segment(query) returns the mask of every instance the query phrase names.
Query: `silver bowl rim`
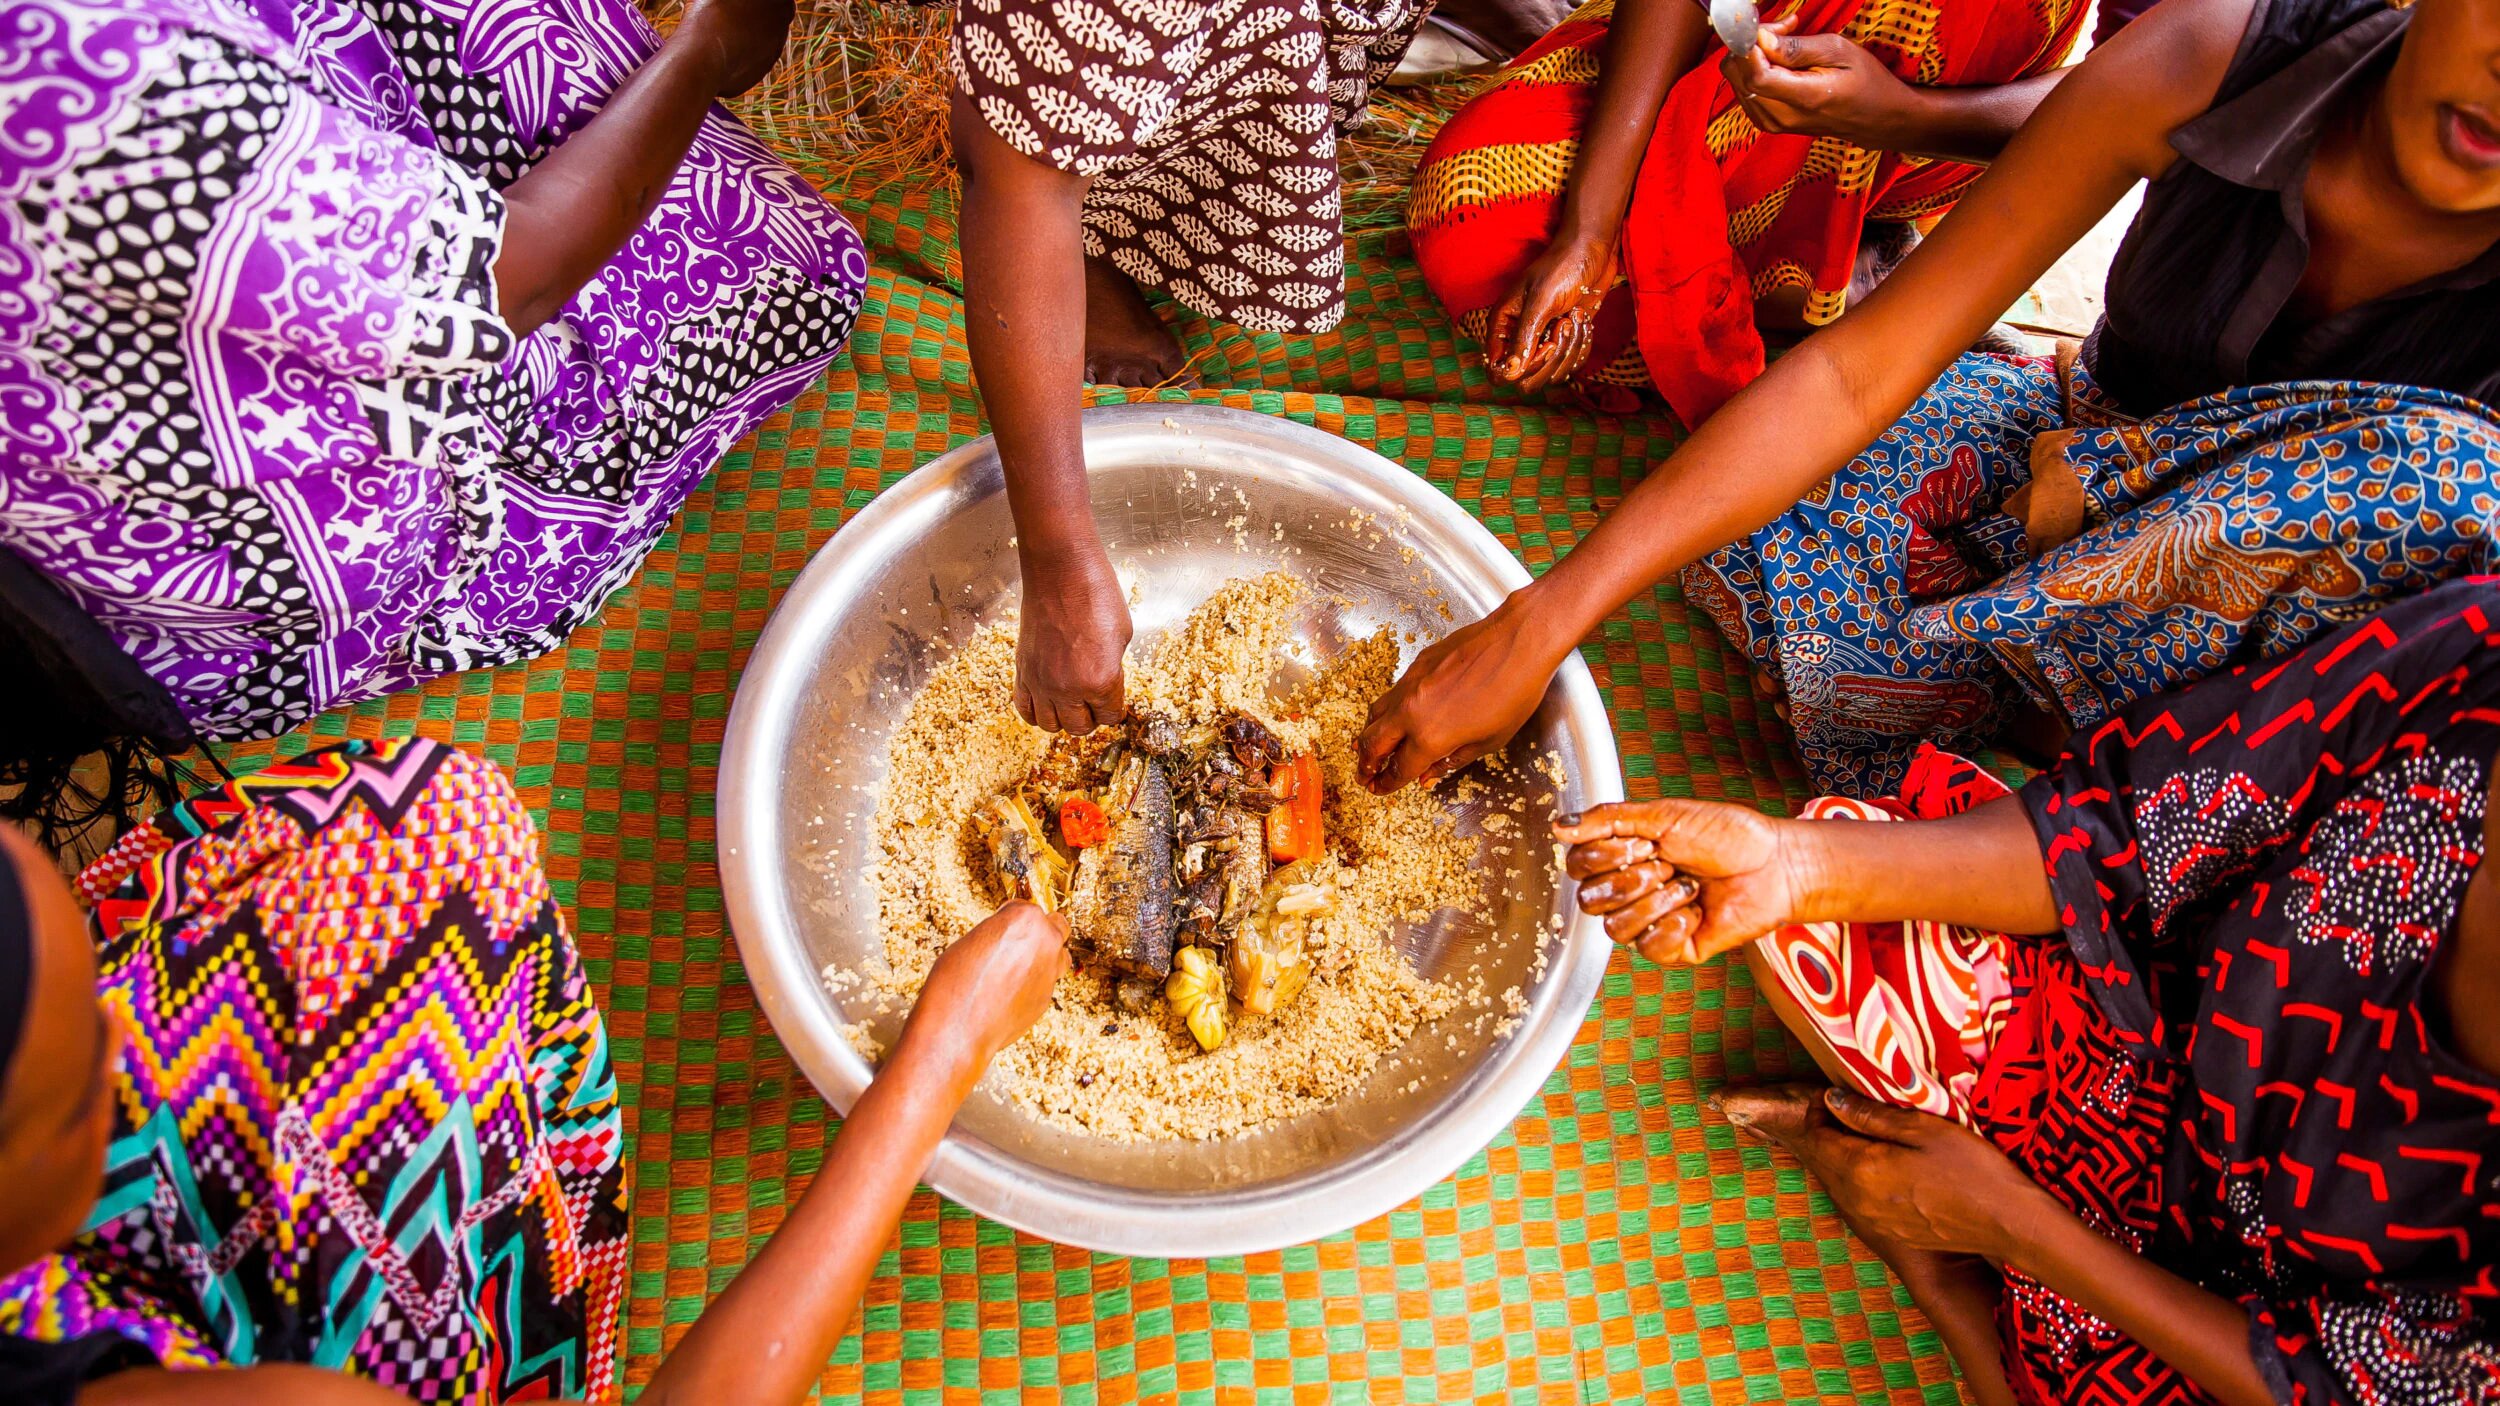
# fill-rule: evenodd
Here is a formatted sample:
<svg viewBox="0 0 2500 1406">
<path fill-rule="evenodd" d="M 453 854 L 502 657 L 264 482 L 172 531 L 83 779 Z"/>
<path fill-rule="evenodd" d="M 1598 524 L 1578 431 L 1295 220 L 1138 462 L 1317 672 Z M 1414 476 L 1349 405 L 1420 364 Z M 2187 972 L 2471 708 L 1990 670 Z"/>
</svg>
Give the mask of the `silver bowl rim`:
<svg viewBox="0 0 2500 1406">
<path fill-rule="evenodd" d="M 1513 1123 L 1575 1043 L 1603 982 L 1614 946 L 1600 923 L 1574 907 L 1532 1009 L 1472 1079 L 1469 1096 L 1435 1120 L 1383 1141 L 1347 1162 L 1276 1183 L 1182 1198 L 1035 1175 L 1026 1162 L 951 1126 L 921 1177 L 932 1190 L 985 1217 L 1036 1236 L 1101 1252 L 1156 1258 L 1209 1258 L 1257 1253 L 1320 1239 L 1399 1208 L 1451 1175 Z M 937 456 L 876 496 L 819 547 L 776 603 L 738 679 L 727 720 L 715 787 L 717 867 L 728 921 L 758 1005 L 797 1066 L 840 1115 L 847 1117 L 875 1071 L 858 1051 L 818 1021 L 798 1018 L 800 999 L 828 1000 L 803 938 L 773 890 L 771 852 L 754 842 L 777 834 L 778 789 L 739 785 L 788 733 L 799 690 L 755 688 L 762 679 L 804 680 L 809 662 L 789 617 L 873 551 L 866 544 L 960 478 L 996 466 L 995 439 L 985 435 Z M 1086 434 L 1159 419 L 1166 427 L 1216 438 L 1247 429 L 1260 438 L 1294 440 L 1451 534 L 1508 591 L 1530 583 L 1526 568 L 1490 531 L 1430 482 L 1363 445 L 1280 416 L 1194 402 L 1142 401 L 1086 409 Z M 1585 661 L 1574 651 L 1548 688 L 1579 758 L 1584 807 L 1623 799 L 1622 775 L 1611 722 Z"/>
</svg>

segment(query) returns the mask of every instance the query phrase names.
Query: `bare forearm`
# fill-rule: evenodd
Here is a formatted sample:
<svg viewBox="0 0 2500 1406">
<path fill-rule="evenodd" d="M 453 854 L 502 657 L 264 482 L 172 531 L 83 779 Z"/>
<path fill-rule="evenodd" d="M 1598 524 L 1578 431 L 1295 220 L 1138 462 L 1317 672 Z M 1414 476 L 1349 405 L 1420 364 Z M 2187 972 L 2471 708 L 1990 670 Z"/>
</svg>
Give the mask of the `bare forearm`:
<svg viewBox="0 0 2500 1406">
<path fill-rule="evenodd" d="M 2273 1399 L 2251 1349 L 2248 1317 L 2239 1304 L 2194 1284 L 2102 1236 L 2043 1192 L 2009 1216 L 2005 1261 L 2129 1336 L 2229 1406 L 2271 1406 Z"/>
<path fill-rule="evenodd" d="M 725 65 L 719 48 L 701 32 L 683 28 L 623 84 L 587 125 L 567 138 L 503 192 L 507 206 L 507 231 L 493 271 L 500 310 L 517 333 L 525 335 L 555 315 L 628 240 L 665 192 L 722 83 Z"/>
<path fill-rule="evenodd" d="M 1993 1267 L 1975 1257 L 1924 1255 L 1914 1261 L 1892 1265 L 1914 1301 L 1944 1341 L 1972 1398 L 1984 1406 L 2015 1406 L 2016 1398 L 2007 1378 L 1995 1318 L 2002 1287 L 2001 1277 Z"/>
<path fill-rule="evenodd" d="M 1919 919 L 2017 935 L 2047 934 L 2060 928 L 2037 837 L 2018 798 L 2008 795 L 1947 819 L 1912 822 L 1796 821 L 1810 897 L 1796 921 L 1890 922 Z"/>
<path fill-rule="evenodd" d="M 1026 572 L 1067 554 L 1097 550 L 1083 458 L 1080 422 L 1086 309 L 1081 218 L 1085 181 L 1013 151 L 977 115 L 958 108 L 951 126 L 966 174 L 961 239 L 969 350 L 974 375 L 996 437 Z"/>
<path fill-rule="evenodd" d="M 2005 84 L 1976 87 L 1937 87 L 1916 89 L 1914 125 L 1900 138 L 1896 148 L 1916 155 L 1980 164 L 1992 163 L 2041 102 L 2071 70 L 2060 68 Z"/>
<path fill-rule="evenodd" d="M 1630 599 L 1709 553 L 1769 523 L 1876 436 L 1883 424 L 1849 413 L 1857 398 L 1825 352 L 1826 332 L 1777 361 L 1640 482 L 1561 561 L 1513 600 L 1537 623 L 1539 638 L 1553 664 Z M 1812 414 L 1786 414 L 1780 407 L 1818 407 Z"/>
<path fill-rule="evenodd" d="M 956 1043 L 910 1031 L 847 1118 L 826 1160 L 788 1219 L 664 1360 L 642 1399 L 645 1403 L 796 1402 L 811 1395 L 830 1356 L 857 1314 L 861 1298 L 919 1177 L 978 1073 L 979 1063 Z"/>
<path fill-rule="evenodd" d="M 1674 83 L 1698 63 L 1707 31 L 1700 8 L 1689 0 L 1620 0 L 1611 23 L 1596 92 L 1562 204 L 1560 238 L 1614 239 L 1628 206 L 1634 184 L 1662 106 Z"/>
</svg>

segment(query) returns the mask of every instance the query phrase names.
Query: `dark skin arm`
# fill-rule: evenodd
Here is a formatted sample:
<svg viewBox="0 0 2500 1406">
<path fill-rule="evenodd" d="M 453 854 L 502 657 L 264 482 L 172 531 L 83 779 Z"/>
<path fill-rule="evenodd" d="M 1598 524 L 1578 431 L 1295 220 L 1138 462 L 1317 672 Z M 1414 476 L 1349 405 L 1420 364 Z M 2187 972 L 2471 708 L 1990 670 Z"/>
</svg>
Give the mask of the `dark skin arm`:
<svg viewBox="0 0 2500 1406">
<path fill-rule="evenodd" d="M 2223 1402 L 2236 1406 L 2269 1406 L 2273 1399 L 2250 1349 L 2247 1312 L 2237 1302 L 2196 1285 L 2095 1231 L 1977 1134 L 1946 1118 L 1883 1105 L 1854 1092 L 1829 1089 L 1800 1132 L 1775 1132 L 1824 1187 L 1845 1219 L 1877 1250 L 1936 1256 L 1965 1268 L 1993 1263 L 2019 1269 L 2120 1330 Z M 1977 1295 L 1970 1286 L 1955 1290 L 1930 1279 L 1924 1286 L 1948 1319 L 1938 1320 L 1976 1397 L 2010 1401 L 1992 1327 L 1981 1340 Z"/>
<path fill-rule="evenodd" d="M 2057 932 L 2058 919 L 2033 829 L 2017 798 L 2009 795 L 1948 819 L 1907 824 L 1785 819 L 1724 803 L 1671 799 L 1600 806 L 1554 832 L 1568 846 L 1565 869 L 1578 882 L 1580 907 L 1605 921 L 1610 937 L 1659 963 L 1698 963 L 1739 948 L 1783 924 L 1822 921 L 1900 921 L 1918 918 L 2019 935 Z"/>
<path fill-rule="evenodd" d="M 2171 0 L 2129 27 L 2068 75 L 1933 234 L 1865 302 L 1776 362 L 1628 493 L 1621 505 L 1540 580 L 1424 651 L 1378 702 L 1357 750 L 1366 782 L 1382 792 L 1460 766 L 1503 745 L 1534 709 L 1562 658 L 1623 603 L 1707 554 L 1765 525 L 1873 442 L 2022 292 L 2136 183 L 2168 168 L 2170 131 L 2206 107 L 2244 27 L 2251 0 Z"/>
<path fill-rule="evenodd" d="M 1834 1201 L 1844 1224 L 1891 1268 L 1912 1299 L 1946 1343 L 1970 1396 L 1982 1406 L 2013 1406 L 2017 1399 L 2005 1373 L 1995 1318 L 2004 1288 L 2001 1272 L 1981 1255 L 1915 1248 L 1888 1237 L 1880 1226 L 1854 1214 L 1854 1206 Z M 1803 1085 L 1736 1088 L 1708 1100 L 1742 1136 L 1799 1150 L 1811 1129 L 1835 1122 L 1823 1101 L 1826 1088 Z M 1780 989 L 1766 984 L 1765 994 Z"/>
<path fill-rule="evenodd" d="M 1554 238 L 1495 311 L 1487 330 L 1486 360 L 1493 379 L 1538 392 L 1575 373 L 1586 359 L 1594 309 L 1616 277 L 1615 250 L 1633 187 L 1662 106 L 1673 84 L 1699 62 L 1709 33 L 1703 10 L 1686 0 L 1620 0 L 1611 22 L 1592 108 L 1565 188 Z"/>
<path fill-rule="evenodd" d="M 854 1107 L 817 1175 L 788 1219 L 671 1351 L 640 1399 L 650 1403 L 797 1402 L 810 1399 L 831 1354 L 857 1314 L 860 1301 L 917 1181 L 958 1109 L 994 1056 L 1049 1008 L 1054 983 L 1068 967 L 1066 919 L 1014 903 L 948 947 L 932 971 L 896 1049 Z"/>
<path fill-rule="evenodd" d="M 1816 1176 L 1855 1231 L 1891 1263 L 1950 1344 L 1975 1396 L 1986 1402 L 2011 1400 L 1995 1343 L 1987 1264 L 2013 1264 L 2120 1328 L 2226 1402 L 2270 1401 L 2249 1348 L 2244 1310 L 2098 1235 L 2030 1180 L 1994 1146 L 1949 1120 L 1844 1094 L 1828 1106 L 1781 1107 L 1767 1095 L 1736 1095 L 1726 1101 L 1731 1120 L 1789 1146 Z M 1783 924 L 1807 921 L 1889 921 L 1916 918 L 2014 933 L 2052 933 L 2059 924 L 2038 841 L 2017 797 L 2005 797 L 1949 819 L 1924 822 L 1803 821 L 1771 818 L 1739 806 L 1676 800 L 1599 807 L 1575 825 L 1557 826 L 1584 910 L 1604 916 L 1611 935 L 1656 960 L 1689 963 L 1740 947 Z"/>
<path fill-rule="evenodd" d="M 905 1203 L 956 1112 L 992 1058 L 1049 1007 L 1054 983 L 1066 969 L 1066 920 L 1017 903 L 997 913 L 948 948 L 933 969 L 896 1048 L 850 1113 L 816 1177 L 770 1240 L 670 1351 L 639 1400 L 655 1403 L 795 1403 L 812 1399 L 826 1363 L 853 1320 L 875 1266 L 895 1234 Z M 203 1373 L 136 1370 L 109 1376 L 80 1392 L 80 1406 L 389 1406 L 406 1398 L 363 1379 L 305 1367 L 260 1367 Z"/>
<path fill-rule="evenodd" d="M 1946 1340 L 1975 1396 L 1988 1403 L 2010 1400 L 1992 1322 L 1998 1281 L 1990 1265 L 2015 1266 L 2118 1328 L 2227 1403 L 2271 1401 L 2249 1346 L 2246 1311 L 2095 1232 L 1983 1139 L 1952 1121 L 1834 1090 L 1828 1103 L 1773 1091 L 1729 1094 L 1723 1103 L 1731 1122 L 1792 1149 L 1823 1184 L 1854 1231 L 1889 1262 Z M 2036 833 L 2016 797 L 2001 798 L 1944 821 L 1882 823 L 1782 820 L 1726 804 L 1673 800 L 1602 807 L 1558 830 L 1584 909 L 1604 917 L 1611 935 L 1658 961 L 1699 962 L 1790 922 L 1932 920 L 2021 934 L 2054 933 L 2058 919 Z M 2432 965 L 2432 1016 L 2458 1055 L 2485 1070 L 2500 1070 L 2500 1028 L 2455 1016 L 2500 1003 L 2500 866 L 2480 863 L 2466 889 L 2454 929 Z M 2500 767 L 2495 767 L 2486 813 L 2484 855 L 2500 851 Z M 1781 1014 L 1813 1049 L 1821 1039 L 1784 1007 Z"/>
<path fill-rule="evenodd" d="M 1862 147 L 1982 164 L 1996 160 L 2016 132 L 2069 71 L 2061 68 L 2001 85 L 1970 87 L 1917 87 L 1904 82 L 1865 48 L 1837 34 L 1795 35 L 1793 17 L 1765 24 L 1755 49 L 1722 58 L 1721 67 L 1738 99 L 1758 128 L 1769 133 L 1840 137 Z"/>
<path fill-rule="evenodd" d="M 557 314 L 640 225 L 665 191 L 713 100 L 742 93 L 766 76 L 779 56 L 793 12 L 790 0 L 698 0 L 657 54 L 624 82 L 590 122 L 563 141 L 503 192 L 508 209 L 504 242 L 492 271 L 501 314 L 517 335 L 526 335 Z"/>
<path fill-rule="evenodd" d="M 1086 312 L 1081 210 L 1088 181 L 1013 150 L 958 93 L 948 124 L 964 179 L 961 240 L 970 358 L 999 449 L 1015 526 L 1023 592 L 1015 699 L 1018 714 L 1041 728 L 1082 733 L 1124 715 L 1123 655 L 1132 631 L 1124 596 L 1094 523 L 1080 428 Z"/>
<path fill-rule="evenodd" d="M 2004 1287 L 2000 1273 L 1982 1257 L 1913 1251 L 1898 1246 L 1878 1248 L 1878 1254 L 1892 1267 L 1918 1308 L 1943 1339 L 1972 1397 L 1983 1406 L 2015 1406 L 2017 1397 L 2006 1376 L 1995 1319 Z M 1863 1241 L 1868 1239 L 1867 1231 L 1852 1225 Z"/>
</svg>

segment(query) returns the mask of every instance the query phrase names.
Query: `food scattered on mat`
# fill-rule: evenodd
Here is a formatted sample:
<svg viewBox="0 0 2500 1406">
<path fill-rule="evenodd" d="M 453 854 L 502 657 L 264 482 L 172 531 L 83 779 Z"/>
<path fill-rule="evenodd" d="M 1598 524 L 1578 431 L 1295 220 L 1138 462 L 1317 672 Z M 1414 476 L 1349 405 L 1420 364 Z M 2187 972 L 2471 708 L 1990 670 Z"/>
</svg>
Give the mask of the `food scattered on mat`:
<svg viewBox="0 0 2500 1406">
<path fill-rule="evenodd" d="M 1373 700 L 1395 678 L 1398 643 L 1387 629 L 1314 666 L 1305 682 L 1278 696 L 1277 663 L 1290 656 L 1304 591 L 1289 575 L 1278 573 L 1230 583 L 1163 638 L 1130 676 L 1131 716 L 1085 737 L 1053 736 L 1021 722 L 1011 708 L 1015 637 L 1011 624 L 988 627 L 939 668 L 912 702 L 891 749 L 891 772 L 876 809 L 877 885 L 888 969 L 867 979 L 907 1001 L 942 947 L 1006 898 L 1022 898 L 1069 916 L 1077 969 L 1059 985 L 1051 1012 L 993 1065 L 992 1085 L 1026 1109 L 1063 1126 L 1122 1139 L 1210 1137 L 1245 1131 L 1315 1109 L 1352 1089 L 1420 1026 L 1457 1008 L 1461 993 L 1417 975 L 1389 942 L 1392 928 L 1450 910 L 1482 913 L 1473 839 L 1460 835 L 1445 801 L 1422 787 L 1377 797 L 1355 782 L 1353 746 Z"/>
</svg>

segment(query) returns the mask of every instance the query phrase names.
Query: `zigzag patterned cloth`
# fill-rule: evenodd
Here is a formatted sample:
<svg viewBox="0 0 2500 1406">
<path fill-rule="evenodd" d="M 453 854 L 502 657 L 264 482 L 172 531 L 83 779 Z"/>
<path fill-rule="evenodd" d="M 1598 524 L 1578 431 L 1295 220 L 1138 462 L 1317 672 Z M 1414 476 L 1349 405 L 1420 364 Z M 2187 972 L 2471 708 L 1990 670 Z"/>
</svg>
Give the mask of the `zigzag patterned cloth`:
<svg viewBox="0 0 2500 1406">
<path fill-rule="evenodd" d="M 99 995 L 125 1034 L 103 1194 L 73 1247 L 0 1281 L 0 1333 L 60 1344 L 108 1334 L 135 1342 L 167 1366 L 301 1362 L 343 1368 L 425 1402 L 597 1397 L 613 1392 L 629 1241 L 618 1100 L 603 1023 L 538 863 L 536 831 L 506 778 L 493 765 L 431 741 L 398 739 L 326 747 L 187 802 L 133 831 L 78 879 L 99 928 Z"/>
</svg>

